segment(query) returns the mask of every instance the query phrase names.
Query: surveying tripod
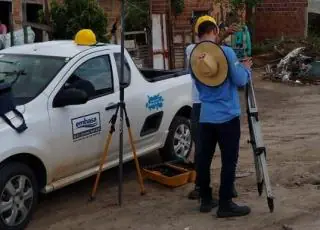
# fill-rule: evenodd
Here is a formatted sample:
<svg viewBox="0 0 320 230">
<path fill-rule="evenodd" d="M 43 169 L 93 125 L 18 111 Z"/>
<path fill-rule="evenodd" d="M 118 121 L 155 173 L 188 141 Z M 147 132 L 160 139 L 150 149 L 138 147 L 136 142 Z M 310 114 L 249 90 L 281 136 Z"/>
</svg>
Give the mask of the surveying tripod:
<svg viewBox="0 0 320 230">
<path fill-rule="evenodd" d="M 256 172 L 257 184 L 259 195 L 261 196 L 263 191 L 263 187 L 265 184 L 265 189 L 267 198 L 268 205 L 271 213 L 274 209 L 274 198 L 272 192 L 267 166 L 266 155 L 266 149 L 264 145 L 258 113 L 258 112 L 252 79 L 250 79 L 246 86 L 245 92 L 247 101 L 246 100 L 248 121 L 250 136 L 250 140 L 247 142 L 252 145 L 255 166 Z"/>
<path fill-rule="evenodd" d="M 109 132 L 104 149 L 104 151 L 100 162 L 98 174 L 97 174 L 93 189 L 91 194 L 90 201 L 94 200 L 100 178 L 102 172 L 103 166 L 107 158 L 108 153 L 110 144 L 112 139 L 112 136 L 115 130 L 115 124 L 117 120 L 119 109 L 123 111 L 125 116 L 125 120 L 128 131 L 129 139 L 133 154 L 139 183 L 140 187 L 141 195 L 144 195 L 146 192 L 144 187 L 143 180 L 140 168 L 139 162 L 137 157 L 136 150 L 133 139 L 133 137 L 131 129 L 130 122 L 126 109 L 125 103 L 124 102 L 120 102 L 116 105 L 116 110 L 109 122 L 111 124 Z M 108 110 L 114 108 L 114 106 L 111 107 L 113 108 L 107 107 L 106 110 Z M 122 124 L 122 116 L 120 116 L 120 121 Z M 121 195 L 121 191 L 119 191 L 119 199 Z M 121 171 L 120 177 L 122 177 L 122 168 Z M 122 128 L 119 132 L 123 132 Z M 122 181 L 122 178 L 119 179 Z"/>
</svg>

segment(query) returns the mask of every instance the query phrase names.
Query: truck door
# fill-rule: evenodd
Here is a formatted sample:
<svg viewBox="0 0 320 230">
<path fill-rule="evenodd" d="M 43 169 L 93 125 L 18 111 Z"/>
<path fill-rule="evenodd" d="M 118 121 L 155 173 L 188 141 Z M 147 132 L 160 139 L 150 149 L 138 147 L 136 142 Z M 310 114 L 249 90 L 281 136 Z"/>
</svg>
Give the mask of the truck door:
<svg viewBox="0 0 320 230">
<path fill-rule="evenodd" d="M 113 77 L 116 73 L 112 66 L 115 66 L 114 61 L 108 54 L 100 52 L 96 52 L 86 56 L 76 63 L 69 71 L 50 96 L 48 106 L 52 136 L 52 145 L 56 156 L 54 164 L 58 166 L 52 171 L 55 180 L 56 180 L 93 167 L 98 165 L 109 129 L 109 122 L 115 109 L 114 105 L 118 102 L 118 80 Z M 89 100 L 86 104 L 66 106 L 61 108 L 53 108 L 53 100 L 61 88 L 66 87 L 71 87 L 77 80 L 86 81 L 85 87 L 95 90 L 87 91 L 90 96 Z M 116 152 L 118 143 L 117 139 L 118 135 L 116 129 L 110 148 L 108 160 L 111 161 Z"/>
<path fill-rule="evenodd" d="M 153 89 L 146 88 L 145 81 L 141 76 L 140 72 L 135 72 L 134 63 L 127 52 L 125 55 L 124 76 L 125 94 L 125 99 L 126 107 L 131 125 L 131 128 L 134 140 L 135 145 L 137 152 L 146 151 L 146 149 L 154 149 L 159 142 L 159 140 L 156 140 L 154 135 L 157 131 L 158 126 L 159 126 L 158 122 L 162 123 L 161 122 L 162 117 L 162 113 L 154 115 L 160 115 L 158 120 L 157 117 L 150 117 L 150 112 L 146 109 L 146 105 L 149 93 Z M 131 147 L 126 126 L 124 125 L 124 151 L 125 155 L 123 159 L 128 158 L 133 156 Z M 118 51 L 114 53 L 114 58 L 117 65 L 118 73 L 118 79 L 120 78 L 121 62 L 121 55 Z M 156 130 L 151 130 L 154 126 Z M 146 123 L 152 124 L 147 126 Z M 147 117 L 149 122 L 146 122 Z M 149 94 L 152 96 L 152 93 Z"/>
</svg>

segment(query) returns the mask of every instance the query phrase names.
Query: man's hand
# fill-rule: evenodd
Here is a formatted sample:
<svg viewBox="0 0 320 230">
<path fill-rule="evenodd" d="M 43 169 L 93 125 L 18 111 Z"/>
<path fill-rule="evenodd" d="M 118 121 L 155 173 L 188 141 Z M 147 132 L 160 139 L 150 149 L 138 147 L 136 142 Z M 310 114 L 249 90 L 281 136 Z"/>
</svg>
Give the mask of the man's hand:
<svg viewBox="0 0 320 230">
<path fill-rule="evenodd" d="M 238 24 L 234 23 L 232 25 L 228 27 L 228 28 L 225 32 L 221 32 L 218 37 L 216 42 L 219 44 L 221 44 L 223 41 L 224 40 L 228 37 L 236 32 L 240 31 L 241 29 L 241 28 Z"/>
<path fill-rule="evenodd" d="M 226 31 L 227 36 L 234 34 L 236 32 L 240 31 L 241 29 L 241 28 L 238 24 L 234 23 L 230 26 L 229 26 L 227 30 Z"/>
<path fill-rule="evenodd" d="M 252 58 L 248 57 L 242 60 L 241 61 L 243 65 L 247 68 L 251 70 L 251 68 L 253 64 Z"/>
</svg>

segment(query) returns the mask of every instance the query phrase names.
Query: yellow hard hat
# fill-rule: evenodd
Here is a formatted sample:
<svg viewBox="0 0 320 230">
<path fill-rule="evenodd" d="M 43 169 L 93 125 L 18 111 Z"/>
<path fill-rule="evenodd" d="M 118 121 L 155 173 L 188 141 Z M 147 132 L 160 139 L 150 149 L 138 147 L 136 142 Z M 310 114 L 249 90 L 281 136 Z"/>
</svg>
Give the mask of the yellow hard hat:
<svg viewBox="0 0 320 230">
<path fill-rule="evenodd" d="M 78 31 L 75 37 L 75 43 L 78 45 L 87 45 L 85 46 L 93 45 L 97 43 L 96 38 L 96 36 L 92 30 L 88 29 L 83 29 L 79 31 Z"/>
<path fill-rule="evenodd" d="M 217 25 L 216 20 L 212 17 L 208 15 L 204 15 L 206 16 L 202 16 L 197 19 L 194 29 L 196 34 L 198 34 L 198 29 L 201 23 L 202 24 L 204 22 L 209 21 L 215 24 L 216 25 Z"/>
</svg>

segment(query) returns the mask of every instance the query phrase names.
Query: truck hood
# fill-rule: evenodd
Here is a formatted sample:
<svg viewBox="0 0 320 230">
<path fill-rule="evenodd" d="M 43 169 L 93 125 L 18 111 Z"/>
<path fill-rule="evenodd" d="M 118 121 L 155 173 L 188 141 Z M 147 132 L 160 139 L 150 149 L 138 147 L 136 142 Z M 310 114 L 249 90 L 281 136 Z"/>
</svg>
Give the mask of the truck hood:
<svg viewBox="0 0 320 230">
<path fill-rule="evenodd" d="M 17 116 L 14 112 L 10 112 L 5 115 L 9 118 L 8 119 L 12 120 L 13 119 Z M 25 110 L 25 105 L 20 105 L 22 106 L 17 106 L 16 109 L 23 114 L 24 114 Z M 2 128 L 7 125 L 5 121 L 1 118 L 0 119 L 0 127 Z M 15 124 L 14 121 L 13 124 Z M 17 123 L 20 124 L 20 123 L 21 122 Z"/>
</svg>

